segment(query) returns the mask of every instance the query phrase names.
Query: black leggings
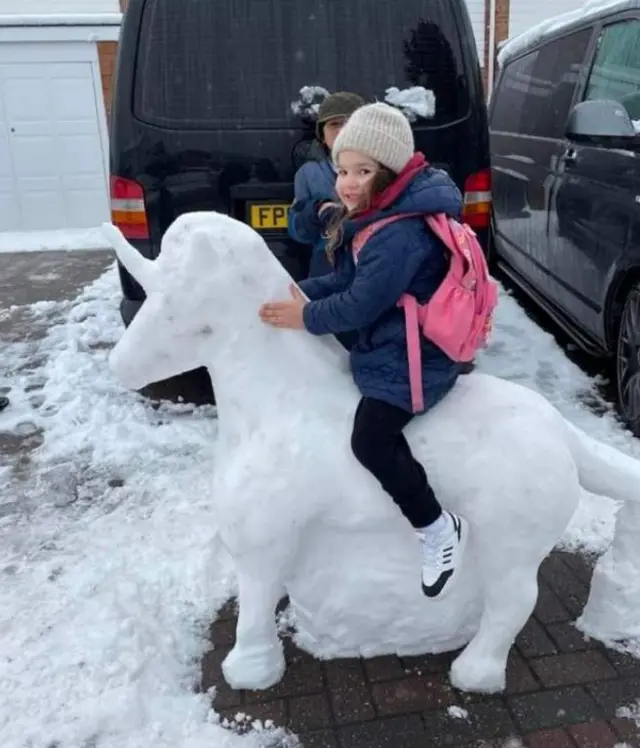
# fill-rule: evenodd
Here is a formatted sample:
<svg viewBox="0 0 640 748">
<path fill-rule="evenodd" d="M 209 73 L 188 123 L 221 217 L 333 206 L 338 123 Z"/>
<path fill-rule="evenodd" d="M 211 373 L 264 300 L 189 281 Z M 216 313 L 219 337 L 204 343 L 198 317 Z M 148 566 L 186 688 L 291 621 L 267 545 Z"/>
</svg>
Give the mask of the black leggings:
<svg viewBox="0 0 640 748">
<path fill-rule="evenodd" d="M 351 443 L 354 454 L 360 463 L 376 477 L 384 489 L 393 499 L 414 528 L 427 527 L 440 517 L 442 510 L 428 481 L 424 468 L 414 458 L 402 431 L 414 416 L 402 409 L 373 398 L 363 397 L 356 411 Z"/>
</svg>

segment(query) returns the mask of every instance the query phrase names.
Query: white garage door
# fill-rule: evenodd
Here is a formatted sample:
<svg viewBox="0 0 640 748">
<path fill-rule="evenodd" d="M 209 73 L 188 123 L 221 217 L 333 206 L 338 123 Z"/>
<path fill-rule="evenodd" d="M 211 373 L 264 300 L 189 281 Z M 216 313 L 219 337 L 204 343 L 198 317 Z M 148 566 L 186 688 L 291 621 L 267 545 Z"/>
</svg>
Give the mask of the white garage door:
<svg viewBox="0 0 640 748">
<path fill-rule="evenodd" d="M 68 229 L 81 229 L 97 226 L 109 216 L 101 91 L 97 70 L 95 45 L 83 43 L 0 43 L 0 231 L 22 231 Z"/>
</svg>

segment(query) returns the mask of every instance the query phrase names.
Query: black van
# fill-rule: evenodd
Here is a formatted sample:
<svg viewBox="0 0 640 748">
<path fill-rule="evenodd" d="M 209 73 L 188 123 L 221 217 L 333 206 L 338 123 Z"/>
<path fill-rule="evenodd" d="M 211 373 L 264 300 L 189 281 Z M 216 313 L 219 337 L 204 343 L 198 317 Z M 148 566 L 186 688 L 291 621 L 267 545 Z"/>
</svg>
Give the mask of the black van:
<svg viewBox="0 0 640 748">
<path fill-rule="evenodd" d="M 422 86 L 435 92 L 436 116 L 415 121 L 416 144 L 434 164 L 447 170 L 465 193 L 465 218 L 487 244 L 491 196 L 488 128 L 484 92 L 472 28 L 464 0 L 331 0 L 129 0 L 121 31 L 112 114 L 110 147 L 112 220 L 146 257 L 156 258 L 164 231 L 182 212 L 219 210 L 247 222 L 263 233 L 272 250 L 296 280 L 306 276 L 309 250 L 293 242 L 287 235 L 287 210 L 293 199 L 294 171 L 314 155 L 314 122 L 300 115 L 295 105 L 304 86 L 357 92 L 368 101 L 383 100 L 388 87 Z M 145 297 L 139 285 L 120 267 L 123 296 L 121 310 L 125 325 L 130 322 Z"/>
<path fill-rule="evenodd" d="M 640 0 L 624 0 L 555 22 L 550 32 L 511 42 L 502 50 L 503 64 L 491 101 L 490 116 L 493 177 L 493 217 L 496 261 L 587 353 L 615 359 L 620 413 L 638 437 L 640 429 Z"/>
</svg>

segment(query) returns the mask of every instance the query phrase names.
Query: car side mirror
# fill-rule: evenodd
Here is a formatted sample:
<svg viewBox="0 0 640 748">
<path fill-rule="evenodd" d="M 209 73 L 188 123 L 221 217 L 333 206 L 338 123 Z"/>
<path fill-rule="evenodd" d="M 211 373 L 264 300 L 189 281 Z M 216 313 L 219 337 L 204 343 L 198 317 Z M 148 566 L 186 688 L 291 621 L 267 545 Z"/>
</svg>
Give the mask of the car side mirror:
<svg viewBox="0 0 640 748">
<path fill-rule="evenodd" d="M 593 100 L 579 103 L 570 112 L 566 128 L 566 137 L 573 139 L 618 139 L 633 138 L 638 134 L 629 114 L 623 105 L 613 100 Z"/>
</svg>

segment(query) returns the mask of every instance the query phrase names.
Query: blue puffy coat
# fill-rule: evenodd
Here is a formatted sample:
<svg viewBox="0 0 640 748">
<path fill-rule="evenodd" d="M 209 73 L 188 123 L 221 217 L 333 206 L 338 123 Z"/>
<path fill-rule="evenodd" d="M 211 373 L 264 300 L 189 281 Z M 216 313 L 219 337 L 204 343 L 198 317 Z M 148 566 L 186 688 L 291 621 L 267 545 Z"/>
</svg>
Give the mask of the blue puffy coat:
<svg viewBox="0 0 640 748">
<path fill-rule="evenodd" d="M 288 223 L 289 234 L 296 242 L 313 245 L 309 275 L 313 277 L 330 273 L 332 269 L 325 252 L 324 225 L 328 216 L 324 215 L 324 221 L 318 217 L 318 208 L 321 202 L 338 200 L 335 191 L 336 174 L 329 160 L 325 159 L 321 161 L 309 161 L 297 171 L 294 181 L 294 189 L 295 201 L 289 210 Z"/>
<path fill-rule="evenodd" d="M 304 308 L 304 325 L 310 333 L 320 335 L 358 330 L 358 340 L 351 352 L 351 365 L 355 382 L 363 395 L 381 400 L 412 412 L 404 311 L 396 307 L 399 298 L 406 292 L 415 296 L 421 304 L 427 302 L 443 280 L 448 267 L 448 249 L 428 230 L 422 217 L 409 217 L 383 227 L 370 238 L 360 252 L 356 264 L 351 253 L 351 241 L 356 231 L 375 221 L 388 216 L 418 212 L 424 214 L 444 213 L 457 219 L 461 215 L 462 200 L 458 188 L 445 172 L 429 168 L 421 154 L 416 154 L 398 179 L 377 198 L 372 209 L 346 223 L 341 244 L 336 253 L 336 266 L 333 273 L 319 278 L 311 278 L 299 284 L 311 301 Z M 462 368 L 421 335 L 423 389 L 426 410 L 439 401 L 453 386 Z"/>
</svg>

